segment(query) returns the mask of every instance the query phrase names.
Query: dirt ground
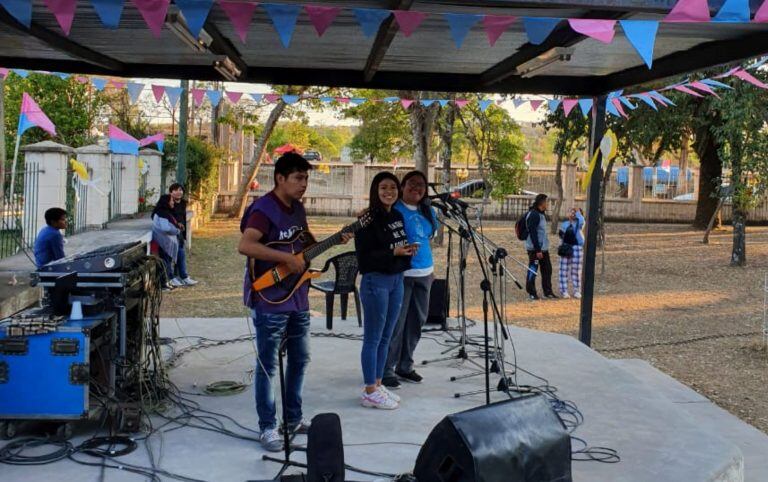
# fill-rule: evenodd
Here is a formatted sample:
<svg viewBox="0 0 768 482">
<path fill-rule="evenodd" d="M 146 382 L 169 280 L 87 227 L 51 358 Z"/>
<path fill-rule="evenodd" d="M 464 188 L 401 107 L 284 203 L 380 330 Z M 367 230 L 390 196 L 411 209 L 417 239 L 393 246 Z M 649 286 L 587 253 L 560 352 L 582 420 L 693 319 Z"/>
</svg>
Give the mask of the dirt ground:
<svg viewBox="0 0 768 482">
<path fill-rule="evenodd" d="M 722 407 L 768 433 L 768 357 L 762 335 L 765 278 L 768 273 L 768 227 L 748 228 L 747 245 L 748 266 L 742 269 L 728 267 L 732 232 L 724 230 L 714 233 L 708 246 L 701 244 L 702 233 L 680 225 L 608 224 L 602 272 L 603 253 L 599 252 L 595 290 L 592 346 L 610 357 L 643 359 L 708 397 Z M 163 300 L 163 315 L 177 317 L 231 317 L 248 315 L 242 304 L 243 258 L 235 251 L 239 235 L 237 222 L 218 218 L 196 233 L 190 259 L 190 272 L 201 283 L 193 288 L 177 289 Z M 578 336 L 580 303 L 576 300 L 527 302 L 524 292 L 509 282 L 506 307 L 509 322 L 516 325 Z M 524 270 L 514 260 L 526 261 L 522 243 L 515 239 L 511 223 L 485 222 L 484 235 L 510 252 L 506 265 L 510 273 L 524 282 Z M 466 285 L 468 317 L 482 320 L 479 262 L 474 254 L 469 260 Z M 351 219 L 314 217 L 309 223 L 319 240 L 334 232 Z M 310 289 L 311 310 L 324 314 L 324 298 L 321 293 Z M 445 276 L 446 247 L 435 249 L 437 276 Z M 313 265 L 319 267 L 327 257 L 355 248 L 351 245 L 335 247 Z M 554 256 L 553 283 L 557 292 L 558 258 Z M 345 324 L 337 321 L 335 327 L 342 332 Z"/>
</svg>

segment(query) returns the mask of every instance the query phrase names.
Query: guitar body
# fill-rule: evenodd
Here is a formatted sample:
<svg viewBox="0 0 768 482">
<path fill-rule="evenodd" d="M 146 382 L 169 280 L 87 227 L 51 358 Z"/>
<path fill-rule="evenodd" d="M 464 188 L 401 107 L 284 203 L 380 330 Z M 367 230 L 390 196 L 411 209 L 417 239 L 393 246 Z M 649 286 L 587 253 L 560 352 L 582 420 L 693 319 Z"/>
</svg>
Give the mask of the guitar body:
<svg viewBox="0 0 768 482">
<path fill-rule="evenodd" d="M 301 258 L 306 263 L 306 270 L 301 273 L 291 273 L 287 265 L 280 263 L 264 269 L 263 264 L 250 259 L 248 264 L 252 282 L 252 289 L 263 300 L 271 304 L 281 304 L 287 300 L 306 282 L 321 275 L 321 273 L 309 269 L 310 264 L 304 258 L 304 251 L 316 243 L 314 236 L 307 231 L 302 231 L 295 234 L 289 239 L 267 243 L 264 245 L 280 251 L 292 253 L 297 258 Z"/>
</svg>

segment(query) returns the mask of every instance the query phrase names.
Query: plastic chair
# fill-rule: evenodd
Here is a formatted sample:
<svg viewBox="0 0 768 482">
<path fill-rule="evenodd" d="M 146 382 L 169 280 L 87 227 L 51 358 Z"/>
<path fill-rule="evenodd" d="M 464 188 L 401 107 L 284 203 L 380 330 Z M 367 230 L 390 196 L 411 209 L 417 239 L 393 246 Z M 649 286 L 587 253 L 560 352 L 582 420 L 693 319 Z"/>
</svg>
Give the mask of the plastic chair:
<svg viewBox="0 0 768 482">
<path fill-rule="evenodd" d="M 340 296 L 341 306 L 341 316 L 342 320 L 346 320 L 349 294 L 353 292 L 358 321 L 358 325 L 362 326 L 361 304 L 358 290 L 356 286 L 356 281 L 359 270 L 355 252 L 350 251 L 338 255 L 328 259 L 321 272 L 326 272 L 332 264 L 335 271 L 335 279 L 310 283 L 310 287 L 325 293 L 326 301 L 326 325 L 328 330 L 332 330 L 333 320 L 333 313 L 334 299 L 337 294 Z"/>
</svg>

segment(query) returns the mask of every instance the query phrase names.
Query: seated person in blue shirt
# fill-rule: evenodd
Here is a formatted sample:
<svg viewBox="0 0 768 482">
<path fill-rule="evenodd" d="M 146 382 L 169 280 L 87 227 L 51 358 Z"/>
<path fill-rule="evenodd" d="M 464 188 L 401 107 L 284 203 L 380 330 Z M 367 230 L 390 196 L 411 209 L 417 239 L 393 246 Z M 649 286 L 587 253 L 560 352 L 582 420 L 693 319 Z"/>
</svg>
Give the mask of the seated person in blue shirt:
<svg viewBox="0 0 768 482">
<path fill-rule="evenodd" d="M 67 226 L 67 213 L 64 209 L 58 208 L 51 208 L 46 211 L 44 215 L 47 225 L 40 230 L 35 241 L 34 248 L 35 261 L 38 268 L 58 259 L 64 258 L 64 238 L 61 233 Z"/>
</svg>

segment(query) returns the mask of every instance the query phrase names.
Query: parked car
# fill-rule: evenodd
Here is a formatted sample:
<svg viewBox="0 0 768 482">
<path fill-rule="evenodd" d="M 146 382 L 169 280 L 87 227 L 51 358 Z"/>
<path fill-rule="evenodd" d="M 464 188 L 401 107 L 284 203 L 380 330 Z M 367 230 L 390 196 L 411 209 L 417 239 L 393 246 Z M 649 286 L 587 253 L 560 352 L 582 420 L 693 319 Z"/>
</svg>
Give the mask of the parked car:
<svg viewBox="0 0 768 482">
<path fill-rule="evenodd" d="M 304 153 L 303 157 L 307 160 L 311 162 L 323 162 L 323 159 L 319 151 L 315 150 L 306 150 Z"/>
</svg>

